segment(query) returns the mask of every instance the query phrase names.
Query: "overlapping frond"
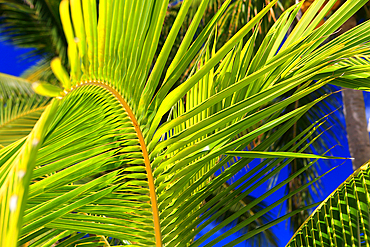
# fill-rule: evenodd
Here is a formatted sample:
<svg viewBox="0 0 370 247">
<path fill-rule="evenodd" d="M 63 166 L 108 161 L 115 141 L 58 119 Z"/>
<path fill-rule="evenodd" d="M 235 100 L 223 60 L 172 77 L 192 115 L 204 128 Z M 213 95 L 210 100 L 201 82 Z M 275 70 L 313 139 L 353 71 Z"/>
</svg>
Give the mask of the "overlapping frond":
<svg viewBox="0 0 370 247">
<path fill-rule="evenodd" d="M 104 235 L 104 232 L 109 232 L 109 236 L 123 240 L 128 239 L 137 243 L 153 244 L 154 239 L 152 217 L 146 172 L 137 134 L 130 118 L 113 94 L 100 87 L 91 85 L 83 88 L 79 88 L 68 94 L 59 105 L 51 123 L 45 134 L 45 139 L 40 148 L 33 172 L 23 219 L 23 227 L 20 236 L 20 243 L 27 243 L 34 236 L 49 231 L 48 238 L 32 243 L 36 246 L 50 241 L 51 236 L 57 236 L 55 241 L 60 240 L 60 230 L 68 230 L 68 234 L 84 231 L 91 234 Z"/>
<path fill-rule="evenodd" d="M 271 30 L 255 56 L 251 58 L 247 56 L 253 44 L 253 36 L 244 48 L 236 46 L 225 58 L 216 70 L 211 69 L 210 75 L 207 75 L 191 87 L 187 83 L 191 84 L 196 75 L 209 68 L 208 55 L 197 63 L 194 69 L 195 73 L 183 84 L 169 94 L 162 104 L 170 104 L 174 101 L 174 97 L 182 97 L 181 92 L 187 91 L 186 97 L 182 98 L 171 110 L 169 120 L 157 129 L 148 148 L 155 155 L 153 164 L 154 174 L 160 182 L 167 181 L 172 185 L 156 192 L 160 195 L 159 201 L 165 201 L 160 207 L 167 219 L 168 225 L 165 231 L 168 235 L 168 240 L 173 239 L 174 233 L 184 229 L 186 224 L 193 226 L 187 221 L 181 222 L 178 212 L 181 202 L 171 201 L 172 197 L 188 198 L 192 201 L 199 196 L 204 195 L 213 187 L 207 184 L 207 177 L 221 167 L 217 161 L 217 157 L 228 149 L 243 148 L 267 130 L 262 128 L 269 125 L 268 119 L 275 119 L 286 107 L 282 101 L 279 106 L 263 109 L 263 105 L 270 101 L 274 97 L 274 93 L 281 95 L 285 84 L 293 87 L 299 85 L 303 86 L 285 102 L 291 102 L 302 97 L 316 86 L 321 87 L 313 80 L 321 78 L 321 86 L 344 73 L 353 73 L 357 68 L 341 68 L 342 73 L 336 71 L 329 76 L 322 71 L 335 63 L 337 59 L 353 56 L 348 48 L 357 44 L 341 45 L 333 42 L 323 55 L 319 50 L 315 50 L 323 41 L 317 34 L 325 35 L 322 29 L 313 30 L 312 26 L 298 27 L 296 32 L 306 32 L 311 29 L 312 33 L 308 32 L 307 42 L 302 42 L 303 38 L 289 40 L 285 43 L 287 47 L 275 55 L 285 34 L 282 30 L 287 30 L 299 8 L 299 5 L 286 12 Z M 240 146 L 229 143 L 240 131 L 244 129 L 259 133 L 252 138 L 252 134 L 246 135 L 236 141 Z M 174 245 L 178 243 L 184 243 L 193 237 L 204 226 L 198 226 L 197 230 L 187 238 L 182 234 L 179 240 L 172 240 Z M 231 177 L 235 171 L 226 170 L 223 174 Z M 208 235 L 194 242 L 195 246 L 211 235 Z M 297 60 L 284 61 L 284 55 Z M 212 54 L 212 48 L 202 53 Z M 200 214 L 196 216 L 204 220 L 206 216 Z M 337 52 L 342 50 L 347 49 L 347 54 Z M 340 25 L 340 21 L 329 28 Z M 236 220 L 235 214 L 230 220 Z M 236 78 L 241 73 L 240 81 Z M 236 170 L 243 168 L 236 165 Z M 160 139 L 159 145 L 154 144 Z M 169 217 L 171 211 L 174 217 Z M 197 217 L 193 215 L 188 220 Z M 347 9 L 349 13 L 354 9 Z M 258 132 L 258 125 L 262 130 Z M 304 60 L 305 56 L 311 59 Z M 173 222 L 176 218 L 177 225 Z M 162 155 L 158 155 L 162 149 Z M 311 38 L 316 35 L 316 39 Z M 175 165 L 170 164 L 175 161 Z"/>
<path fill-rule="evenodd" d="M 295 234 L 287 245 L 288 247 L 295 246 L 305 246 L 314 245 L 323 246 L 327 245 L 342 246 L 348 245 L 365 246 L 370 242 L 369 238 L 370 234 L 369 229 L 369 207 L 370 203 L 369 184 L 369 164 L 367 163 L 356 171 L 317 207 L 310 217 L 302 225 Z"/>
<path fill-rule="evenodd" d="M 102 235 L 104 231 L 111 231 L 110 236 L 123 240 L 127 239 L 139 243 L 145 243 L 149 245 L 153 243 L 153 228 L 144 163 L 138 139 L 130 117 L 113 95 L 102 88 L 91 85 L 87 87 L 77 89 L 66 96 L 60 106 L 52 127 L 55 131 L 50 131 L 39 154 L 37 164 L 41 166 L 33 172 L 33 181 L 37 181 L 30 186 L 28 207 L 25 211 L 23 233 L 20 241 L 34 231 L 36 225 L 66 230 L 83 231 L 87 233 Z M 57 198 L 52 199 L 56 192 L 60 194 Z M 56 152 L 58 148 L 63 148 L 64 152 Z M 39 218 L 41 222 L 36 222 L 34 218 Z M 136 233 L 133 229 L 140 229 Z M 109 208 L 109 212 L 104 212 Z"/>
<path fill-rule="evenodd" d="M 307 113 L 294 124 L 291 129 L 285 132 L 278 141 L 271 146 L 271 151 L 283 146 L 290 141 L 300 133 L 316 119 L 326 116 L 326 120 L 317 132 L 324 132 L 317 141 L 312 144 L 306 151 L 310 153 L 323 153 L 340 143 L 344 141 L 345 136 L 339 135 L 337 131 L 344 130 L 344 126 L 341 125 L 342 114 L 340 101 L 342 95 L 331 85 L 325 85 L 324 87 L 293 103 L 286 109 L 295 109 L 324 95 L 329 93 L 330 95 L 310 109 Z M 286 212 L 291 212 L 304 206 L 314 203 L 315 197 L 320 195 L 325 190 L 325 186 L 320 182 L 295 195 L 287 201 Z M 300 175 L 286 186 L 285 193 L 287 194 L 292 191 L 318 176 L 321 170 L 322 164 L 332 167 L 333 161 L 326 161 L 309 167 L 305 172 Z M 306 211 L 290 217 L 290 228 L 296 231 L 309 215 L 310 212 Z M 295 159 L 288 167 L 288 174 L 292 174 L 301 168 L 306 166 L 311 161 L 307 159 Z M 278 174 L 269 181 L 268 189 L 273 188 L 281 175 Z M 284 99 L 285 95 L 282 95 L 278 100 Z M 315 134 L 308 138 L 310 140 L 315 137 Z M 329 92 L 336 91 L 333 93 Z"/>
<path fill-rule="evenodd" d="M 13 142 L 22 138 L 29 134 L 32 129 L 49 102 L 49 98 L 38 95 L 32 90 L 31 84 L 29 81 L 16 77 L 0 73 L 0 89 L 1 93 L 0 98 L 0 146 L 6 146 Z"/>
<path fill-rule="evenodd" d="M 283 145 L 299 132 L 304 126 L 308 126 L 313 119 L 316 119 L 333 111 L 341 108 L 340 101 L 341 103 L 340 94 L 334 94 L 333 96 L 326 98 L 327 100 L 321 102 L 315 106 L 293 126 L 291 130 L 286 132 L 282 138 L 278 142 L 274 144 L 273 148 L 280 145 Z M 332 131 L 331 126 L 340 124 L 336 116 L 340 114 L 340 110 L 335 113 L 330 115 L 328 125 L 324 126 L 328 133 L 321 141 L 315 142 L 311 149 L 315 150 L 321 153 L 328 149 L 331 146 L 341 142 L 341 137 Z M 293 210 L 296 208 L 312 203 L 312 199 L 311 195 L 320 192 L 323 188 L 323 184 L 319 184 L 316 186 L 312 186 L 310 191 L 305 191 L 301 194 L 298 194 L 288 201 L 288 210 Z M 360 89 L 361 84 L 365 90 L 368 85 L 366 82 L 369 76 L 364 74 L 356 79 L 351 76 L 348 79 L 345 72 L 343 75 L 334 79 L 333 83 L 342 86 L 356 88 Z M 314 167 L 308 169 L 305 173 L 301 175 L 286 188 L 286 193 L 287 193 L 294 188 L 297 188 L 314 177 L 318 176 L 319 167 Z M 289 108 L 293 109 L 305 104 L 328 92 L 328 91 L 339 90 L 328 85 L 291 105 Z M 308 211 L 304 214 L 299 214 L 291 218 L 291 228 L 296 230 L 308 216 Z M 288 169 L 292 172 L 306 165 L 308 161 L 302 159 L 298 160 L 295 160 Z M 354 57 L 337 61 L 333 67 L 343 64 L 340 66 L 349 66 L 350 64 L 344 62 L 348 60 L 359 59 Z M 304 11 L 311 5 L 313 1 L 305 1 L 300 9 Z M 348 35 L 352 32 L 359 34 L 366 30 L 362 29 L 349 31 L 343 35 Z M 338 31 L 336 33 L 327 38 L 325 42 L 326 43 L 338 36 Z M 339 1 L 329 3 L 329 4 L 325 11 L 334 3 L 334 7 L 338 8 Z M 364 59 L 360 59 L 362 64 L 368 66 L 368 62 Z M 338 43 L 345 42 L 345 36 L 342 36 Z M 316 0 L 313 7 L 317 9 L 318 7 Z M 270 186 L 274 186 L 274 181 L 271 181 Z M 306 20 L 302 18 L 302 22 L 307 24 Z M 324 23 L 323 19 L 319 24 L 319 26 Z M 335 140 L 331 142 L 330 140 Z"/>
<path fill-rule="evenodd" d="M 23 214 L 26 204 L 29 189 L 29 185 L 33 170 L 35 166 L 35 161 L 38 150 L 45 136 L 46 129 L 51 121 L 51 117 L 53 114 L 57 105 L 56 100 L 53 104 L 49 105 L 29 135 L 26 140 L 19 141 L 0 150 L 2 156 L 1 163 L 1 180 L 0 195 L 1 201 L 0 220 L 2 225 L 0 233 L 1 245 L 6 246 L 16 246 L 16 241 L 13 236 L 18 236 L 21 230 Z"/>
</svg>

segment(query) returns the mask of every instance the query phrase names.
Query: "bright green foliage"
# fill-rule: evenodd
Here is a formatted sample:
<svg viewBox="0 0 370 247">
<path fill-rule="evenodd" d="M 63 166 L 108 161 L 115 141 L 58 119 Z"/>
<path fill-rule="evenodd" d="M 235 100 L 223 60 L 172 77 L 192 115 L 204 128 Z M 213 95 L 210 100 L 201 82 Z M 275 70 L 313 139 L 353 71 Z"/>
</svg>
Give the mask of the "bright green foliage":
<svg viewBox="0 0 370 247">
<path fill-rule="evenodd" d="M 318 120 L 279 150 L 269 153 L 268 148 L 316 103 L 324 99 L 327 94 L 292 111 L 286 110 L 289 105 L 328 83 L 346 84 L 354 88 L 369 89 L 364 82 L 370 76 L 368 59 L 358 63 L 353 62 L 370 55 L 370 47 L 363 43 L 370 38 L 370 21 L 352 31 L 321 46 L 326 38 L 367 1 L 349 1 L 320 28 L 315 29 L 317 22 L 322 16 L 316 12 L 325 1 L 319 1 L 298 24 L 279 51 L 279 47 L 301 5 L 294 5 L 280 16 L 254 53 L 259 23 L 278 0 L 272 1 L 218 49 L 217 24 L 230 1 L 226 1 L 194 41 L 194 35 L 206 8 L 207 1 L 202 1 L 186 34 L 168 68 L 165 66 L 179 30 L 190 8 L 190 1 L 184 2 L 154 64 L 153 63 L 169 1 L 116 1 L 110 0 L 100 1 L 98 7 L 95 0 L 63 0 L 60 5 L 61 21 L 68 44 L 69 69 L 64 66 L 63 59 L 55 58 L 51 61 L 51 67 L 63 90 L 45 82 L 33 84 L 36 92 L 55 97 L 29 135 L 20 140 L 0 149 L 0 229 L 1 245 L 10 247 L 25 243 L 36 246 L 112 245 L 130 243 L 139 246 L 198 246 L 215 232 L 235 221 L 236 225 L 205 246 L 212 246 L 232 233 L 248 228 L 248 233 L 233 241 L 230 245 L 249 239 L 275 241 L 266 229 L 313 204 L 268 223 L 265 216 L 274 208 L 319 179 L 315 179 L 270 205 L 261 207 L 264 200 L 314 164 L 317 159 L 329 157 L 301 153 L 316 139 L 303 145 L 315 129 L 324 121 Z M 288 165 L 295 158 L 310 158 L 314 160 L 261 196 L 254 198 L 249 194 Z M 255 158 L 264 158 L 263 162 L 225 189 L 218 189 Z M 194 237 L 210 223 L 236 205 L 240 206 L 215 228 L 194 242 Z M 245 147 L 258 138 L 262 141 L 253 146 L 253 152 L 245 151 Z M 292 96 L 277 102 L 273 100 L 294 89 Z M 234 156 L 244 157 L 227 166 Z M 185 73 L 187 78 L 180 85 L 176 84 Z M 226 168 L 219 176 L 213 176 L 220 168 Z M 7 112 L 12 112 L 14 108 L 6 105 Z M 252 238 L 261 233 L 264 238 Z M 87 233 L 89 238 L 80 238 Z M 16 223 L 8 224 L 14 218 Z"/>
<path fill-rule="evenodd" d="M 0 73 L 0 89 L 1 93 L 0 102 L 0 147 L 6 146 L 29 134 L 50 100 L 48 98 L 38 95 L 32 90 L 31 83 L 24 79 Z"/>
<path fill-rule="evenodd" d="M 343 183 L 321 204 L 317 208 L 295 234 L 286 247 L 305 246 L 368 246 L 370 242 L 369 212 L 370 198 L 370 173 L 368 162 L 356 171 Z"/>
</svg>

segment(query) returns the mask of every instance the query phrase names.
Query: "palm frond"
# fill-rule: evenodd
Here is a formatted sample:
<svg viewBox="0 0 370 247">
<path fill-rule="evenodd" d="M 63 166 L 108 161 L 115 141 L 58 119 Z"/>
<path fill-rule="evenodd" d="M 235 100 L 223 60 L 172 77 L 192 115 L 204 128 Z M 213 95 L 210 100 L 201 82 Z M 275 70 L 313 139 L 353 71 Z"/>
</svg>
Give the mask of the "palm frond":
<svg viewBox="0 0 370 247">
<path fill-rule="evenodd" d="M 340 246 L 348 244 L 360 246 L 369 242 L 369 219 L 368 215 L 369 207 L 369 194 L 368 190 L 369 178 L 369 166 L 368 162 L 356 171 L 317 207 L 310 217 L 304 222 L 286 246 L 304 246 L 316 244 L 321 245 L 329 244 Z"/>
<path fill-rule="evenodd" d="M 38 56 L 49 61 L 55 56 L 60 56 L 64 64 L 68 66 L 67 55 L 67 45 L 59 14 L 59 6 L 60 0 L 2 0 L 0 3 L 0 28 L 3 40 L 17 46 L 33 48 L 35 49 L 27 55 L 32 56 Z"/>
<path fill-rule="evenodd" d="M 46 81 L 51 84 L 56 85 L 60 84 L 58 80 L 57 80 L 50 67 L 50 59 L 41 59 L 34 65 L 24 71 L 23 72 L 20 77 L 21 77 L 31 82 L 40 81 Z"/>
<path fill-rule="evenodd" d="M 304 130 L 306 126 L 310 126 L 312 121 L 316 119 L 325 118 L 324 124 L 319 127 L 318 132 L 325 132 L 321 135 L 319 140 L 314 142 L 307 150 L 307 152 L 314 153 L 323 153 L 331 147 L 343 141 L 343 137 L 331 130 L 334 125 L 344 130 L 344 127 L 340 125 L 340 120 L 342 116 L 340 111 L 341 105 L 338 103 L 341 102 L 340 93 L 329 93 L 336 89 L 329 85 L 325 85 L 324 87 L 291 104 L 287 109 L 295 109 L 310 102 L 323 95 L 328 94 L 330 95 L 314 106 L 300 119 L 294 125 L 290 130 L 284 133 L 280 139 L 271 146 L 271 150 L 275 150 L 283 146 Z M 313 195 L 318 197 L 325 189 L 322 183 L 318 183 L 288 200 L 286 212 L 291 212 L 304 206 L 309 205 L 314 203 Z M 300 175 L 285 188 L 286 194 L 295 189 L 300 187 L 309 181 L 318 176 L 322 168 L 317 164 L 308 168 L 305 172 Z M 297 230 L 301 224 L 309 216 L 309 212 L 303 212 L 290 218 L 290 223 L 291 229 Z M 292 162 L 288 168 L 288 173 L 292 174 L 301 168 L 306 166 L 310 161 L 306 159 L 297 159 Z M 273 188 L 278 180 L 279 174 L 269 182 L 268 189 Z M 323 163 L 330 167 L 332 163 L 328 161 Z M 309 139 L 312 140 L 316 135 L 312 135 Z M 284 94 L 278 101 L 287 96 Z"/>
<path fill-rule="evenodd" d="M 355 38 L 354 33 L 347 35 L 340 44 L 336 39 L 321 48 L 322 38 L 335 30 L 345 18 L 367 1 L 350 2 L 340 9 L 341 14 L 333 17 L 318 29 L 311 28 L 315 21 L 308 17 L 300 19 L 312 24 L 298 26 L 285 43 L 282 49 L 278 49 L 300 5 L 291 7 L 274 24 L 254 55 L 249 51 L 254 50 L 254 41 L 258 24 L 278 0 L 272 1 L 217 50 L 216 24 L 230 2 L 225 2 L 221 9 L 193 42 L 194 28 L 189 28 L 189 35 L 179 47 L 178 58 L 173 60 L 168 70 L 163 70 L 176 36 L 190 7 L 184 4 L 154 65 L 152 64 L 160 38 L 161 29 L 169 1 L 100 1 L 98 9 L 94 0 L 73 1 L 63 0 L 60 6 L 62 23 L 68 44 L 69 71 L 59 57 L 52 60 L 51 68 L 63 87 L 63 91 L 51 90 L 58 94 L 31 134 L 25 139 L 0 150 L 12 154 L 8 159 L 1 159 L 2 179 L 1 196 L 8 199 L 1 203 L 1 216 L 7 219 L 12 213 L 8 206 L 16 204 L 18 225 L 9 225 L 7 220 L 2 221 L 2 238 L 7 247 L 27 243 L 35 245 L 73 243 L 90 244 L 106 242 L 107 236 L 136 245 L 199 246 L 216 231 L 240 218 L 303 172 L 319 158 L 328 158 L 322 155 L 302 154 L 309 144 L 297 151 L 298 139 L 294 139 L 281 153 L 266 153 L 270 146 L 314 105 L 324 99 L 326 95 L 290 111 L 288 106 L 325 85 L 334 81 L 343 74 L 363 78 L 369 66 L 333 66 L 340 60 L 370 54 L 370 49 Z M 232 214 L 209 232 L 196 240 L 195 236 L 210 223 L 243 199 L 296 158 L 313 158 L 312 162 L 299 170 L 270 190 Z M 274 208 L 315 182 L 316 178 L 236 225 L 205 246 L 212 246 L 234 232 L 256 226 L 234 242 L 244 241 L 264 231 L 284 218 L 261 225 L 261 219 Z M 256 157 L 266 159 L 242 179 L 237 181 L 205 203 L 218 189 Z M 18 202 L 9 204 L 13 194 L 19 180 L 15 175 L 24 164 L 30 172 L 20 186 L 24 193 L 18 198 L 22 208 L 18 211 Z M 248 156 L 227 167 L 219 176 L 214 176 L 215 172 L 226 166 L 236 155 Z M 264 139 L 255 150 L 242 151 L 260 135 Z M 301 85 L 293 94 L 281 101 L 273 102 L 276 98 Z M 178 80 L 189 68 L 187 79 L 171 91 Z M 40 134 L 39 142 L 33 146 L 33 133 Z M 242 39 L 255 30 L 245 44 Z M 370 33 L 363 33 L 361 39 L 369 39 Z M 196 19 L 193 26 L 197 27 L 202 18 Z M 369 21 L 360 28 L 370 28 Z M 87 239 L 80 239 L 83 233 L 88 235 Z M 246 130 L 246 134 L 239 137 L 240 132 Z M 283 127 L 271 133 L 278 125 Z"/>
<path fill-rule="evenodd" d="M 0 73 L 0 88 L 1 92 L 0 103 L 0 145 L 6 146 L 13 142 L 22 138 L 29 134 L 38 120 L 50 100 L 49 98 L 38 95 L 33 92 L 31 84 L 29 81 L 13 76 Z"/>
</svg>

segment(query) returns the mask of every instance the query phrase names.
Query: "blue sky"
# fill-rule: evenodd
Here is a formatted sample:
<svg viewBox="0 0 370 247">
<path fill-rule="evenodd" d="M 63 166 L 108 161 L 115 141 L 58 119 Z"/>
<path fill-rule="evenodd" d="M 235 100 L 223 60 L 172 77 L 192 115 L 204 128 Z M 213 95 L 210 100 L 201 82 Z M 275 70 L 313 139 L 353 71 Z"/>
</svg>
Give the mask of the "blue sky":
<svg viewBox="0 0 370 247">
<path fill-rule="evenodd" d="M 21 56 L 23 54 L 29 51 L 29 49 L 20 49 L 0 42 L 0 52 L 1 56 L 0 63 L 0 72 L 18 76 L 27 68 L 36 63 Z M 317 200 L 323 200 L 327 196 L 339 185 L 352 173 L 352 166 L 350 161 L 347 161 L 332 172 L 325 176 L 322 180 L 322 182 L 325 188 L 322 196 Z M 339 133 L 339 135 L 344 136 L 343 141 L 340 146 L 335 146 L 332 151 L 333 156 L 349 157 L 348 144 L 345 137 L 346 135 L 345 130 L 336 125 L 333 128 L 334 133 Z M 293 233 L 288 230 L 289 226 L 286 225 L 286 222 L 282 222 L 277 227 L 272 228 L 280 241 L 280 246 L 285 246 L 291 237 Z M 280 198 L 283 194 L 284 190 L 280 190 L 266 201 L 269 204 Z M 370 113 L 370 108 L 369 106 L 370 98 L 369 94 L 365 94 L 365 98 L 367 114 L 369 119 Z M 221 246 L 226 243 L 231 239 L 233 239 L 238 235 L 234 235 L 216 246 Z M 330 167 L 322 163 L 322 172 L 324 172 Z M 340 165 L 343 161 L 334 161 L 331 166 Z M 253 192 L 256 195 L 264 191 L 263 187 L 261 190 Z M 221 234 L 221 232 L 216 232 L 215 237 Z M 274 212 L 277 213 L 279 209 L 278 207 Z M 345 127 L 344 119 L 341 120 Z M 237 246 L 245 246 L 245 244 L 241 244 Z"/>
</svg>

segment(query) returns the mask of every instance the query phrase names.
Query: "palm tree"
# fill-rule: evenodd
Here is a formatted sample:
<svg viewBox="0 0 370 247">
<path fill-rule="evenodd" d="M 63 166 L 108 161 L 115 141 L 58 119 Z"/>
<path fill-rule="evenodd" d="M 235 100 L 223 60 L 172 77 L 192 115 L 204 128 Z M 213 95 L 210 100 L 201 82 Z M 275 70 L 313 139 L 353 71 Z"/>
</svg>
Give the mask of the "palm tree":
<svg viewBox="0 0 370 247">
<path fill-rule="evenodd" d="M 370 159 L 369 155 L 370 151 L 370 140 L 368 135 L 366 114 L 363 93 L 359 91 L 351 89 L 347 89 L 342 91 L 347 134 L 348 138 L 348 143 L 351 156 L 355 158 L 352 162 L 353 170 L 356 171 L 365 163 Z M 364 19 L 369 19 L 370 16 L 366 5 L 363 7 L 363 11 L 360 11 L 350 18 L 342 25 L 341 30 L 339 34 L 344 32 L 352 28 L 357 25 L 357 20 Z M 367 5 L 369 5 L 368 1 Z"/>
<path fill-rule="evenodd" d="M 32 246 L 86 244 L 93 246 L 121 244 L 168 246 L 197 246 L 214 233 L 258 205 L 266 198 L 311 166 L 312 162 L 261 196 L 254 198 L 208 233 L 194 240 L 198 232 L 264 182 L 276 174 L 295 158 L 330 158 L 322 155 L 305 154 L 296 148 L 323 122 L 318 120 L 276 152 L 268 152 L 268 148 L 296 123 L 298 119 L 324 96 L 293 110 L 286 108 L 297 100 L 329 83 L 355 88 L 367 88 L 369 46 L 363 43 L 369 39 L 369 21 L 321 47 L 323 40 L 341 25 L 347 18 L 367 1 L 349 1 L 320 28 L 314 29 L 323 16 L 317 13 L 324 1 L 317 1 L 297 25 L 279 50 L 281 44 L 301 4 L 290 7 L 274 24 L 254 55 L 256 31 L 243 44 L 243 39 L 252 29 L 256 30 L 261 19 L 277 1 L 272 1 L 224 44 L 218 48 L 218 30 L 214 27 L 231 1 L 226 1 L 194 41 L 192 41 L 208 1 L 202 1 L 186 34 L 168 68 L 164 69 L 177 34 L 190 7 L 191 1 L 184 2 L 154 65 L 152 62 L 156 51 L 168 1 L 101 1 L 98 6 L 91 0 L 62 0 L 60 7 L 60 15 L 68 47 L 69 69 L 59 57 L 52 60 L 51 68 L 61 85 L 45 82 L 36 82 L 31 85 L 37 93 L 49 98 L 34 96 L 27 81 L 2 75 L 6 103 L 1 103 L 2 128 L 11 125 L 13 119 L 26 116 L 41 104 L 30 104 L 29 97 L 38 97 L 47 105 L 29 134 L 0 148 L 1 246 L 8 246 L 28 243 Z M 276 206 L 319 179 L 319 177 L 270 205 L 255 212 L 206 246 L 211 246 L 234 232 L 253 224 L 261 224 L 260 218 Z M 249 230 L 246 234 L 229 244 L 232 245 L 250 238 L 292 215 L 315 205 L 308 205 L 291 214 Z M 262 163 L 250 169 L 243 177 L 212 197 L 221 186 L 256 157 L 265 159 Z M 7 133 L 21 135 L 36 121 L 17 129 L 9 128 Z M 294 94 L 275 103 L 276 98 L 295 88 Z M 181 76 L 188 72 L 188 65 L 192 65 L 185 81 L 175 86 Z M 218 177 L 213 174 L 222 167 L 226 167 Z M 239 157 L 230 165 L 226 164 L 235 157 Z M 249 145 L 253 150 L 243 151 Z M 259 143 L 252 143 L 257 138 L 261 139 Z"/>
</svg>

